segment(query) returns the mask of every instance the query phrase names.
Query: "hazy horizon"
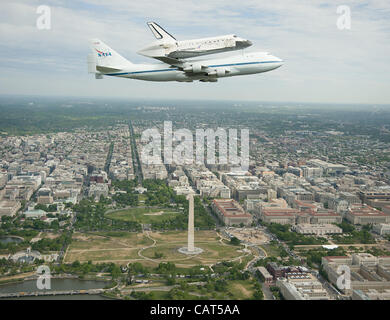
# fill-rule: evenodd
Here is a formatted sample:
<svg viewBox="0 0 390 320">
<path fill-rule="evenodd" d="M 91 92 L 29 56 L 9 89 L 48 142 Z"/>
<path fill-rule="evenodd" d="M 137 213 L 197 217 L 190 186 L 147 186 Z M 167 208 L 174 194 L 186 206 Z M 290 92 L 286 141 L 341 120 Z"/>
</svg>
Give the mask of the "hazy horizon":
<svg viewBox="0 0 390 320">
<path fill-rule="evenodd" d="M 142 101 L 154 103 L 160 103 L 175 102 L 180 103 L 203 102 L 226 103 L 233 103 L 238 104 L 242 103 L 255 104 L 259 103 L 262 104 L 289 104 L 298 105 L 300 104 L 310 106 L 322 106 L 326 105 L 333 106 L 377 106 L 390 107 L 390 103 L 367 103 L 353 102 L 347 103 L 337 102 L 326 102 L 304 101 L 281 101 L 249 100 L 220 99 L 204 98 L 191 98 L 187 99 L 183 98 L 164 98 L 142 97 L 126 97 L 86 96 L 82 96 L 46 95 L 20 94 L 0 94 L 0 98 L 15 98 L 32 99 L 36 98 L 49 99 L 75 99 L 99 101 L 107 101 L 109 100 L 113 101 L 134 102 L 138 103 Z"/>
</svg>

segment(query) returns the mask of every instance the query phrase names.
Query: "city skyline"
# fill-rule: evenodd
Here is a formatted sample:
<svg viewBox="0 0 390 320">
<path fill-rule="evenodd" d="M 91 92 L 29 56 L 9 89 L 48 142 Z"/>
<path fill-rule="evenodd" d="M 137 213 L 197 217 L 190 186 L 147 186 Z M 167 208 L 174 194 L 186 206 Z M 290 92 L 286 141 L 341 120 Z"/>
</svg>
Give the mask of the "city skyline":
<svg viewBox="0 0 390 320">
<path fill-rule="evenodd" d="M 231 103 L 172 103 L 168 105 L 135 102 L 64 99 L 0 98 L 0 275 L 2 281 L 13 281 L 0 286 L 0 298 L 17 299 L 63 299 L 70 296 L 75 299 L 174 300 L 241 300 L 390 300 L 390 137 L 389 124 L 390 110 L 379 107 L 374 112 L 358 106 L 319 108 L 297 104 L 272 104 L 262 107 L 256 104 L 244 104 L 240 110 Z M 224 141 L 222 128 L 249 128 L 249 165 L 243 172 L 234 162 L 222 160 L 228 140 Z M 207 132 L 207 156 L 219 161 L 181 162 L 175 153 L 184 145 L 180 137 Z M 161 146 L 160 160 L 149 164 L 149 140 L 143 137 L 151 128 L 164 136 Z M 196 154 L 199 139 L 187 139 L 185 148 Z M 243 153 L 241 132 L 240 138 L 233 136 Z M 346 272 L 339 275 L 340 267 Z"/>
</svg>

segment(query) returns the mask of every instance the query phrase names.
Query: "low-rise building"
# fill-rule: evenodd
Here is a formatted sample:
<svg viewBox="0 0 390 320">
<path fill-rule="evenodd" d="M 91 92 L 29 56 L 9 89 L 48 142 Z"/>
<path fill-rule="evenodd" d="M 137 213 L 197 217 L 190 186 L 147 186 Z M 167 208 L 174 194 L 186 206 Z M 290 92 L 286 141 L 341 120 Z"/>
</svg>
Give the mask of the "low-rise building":
<svg viewBox="0 0 390 320">
<path fill-rule="evenodd" d="M 261 211 L 260 218 L 263 222 L 268 223 L 289 224 L 294 225 L 296 220 L 296 216 L 299 212 L 298 210 L 290 208 L 274 208 L 268 207 L 270 208 L 265 208 Z"/>
<path fill-rule="evenodd" d="M 380 224 L 374 224 L 373 227 L 373 231 L 379 234 L 380 235 L 385 235 L 390 234 L 390 224 L 378 223 Z"/>
<path fill-rule="evenodd" d="M 313 275 L 309 274 L 299 274 L 301 275 L 291 276 L 287 278 L 280 278 L 276 280 L 276 285 L 280 290 L 283 296 L 287 300 L 329 300 L 330 298 L 327 292 L 322 285 Z"/>
<path fill-rule="evenodd" d="M 214 199 L 212 203 L 212 207 L 213 209 L 225 224 L 230 226 L 235 225 L 240 225 L 241 223 L 245 225 L 250 225 L 252 222 L 252 216 L 244 211 L 244 210 L 235 200 L 231 199 Z"/>
<path fill-rule="evenodd" d="M 46 216 L 47 213 L 43 210 L 39 209 L 35 209 L 31 210 L 28 210 L 23 213 L 24 214 L 26 218 L 39 219 Z"/>
<path fill-rule="evenodd" d="M 329 234 L 341 234 L 343 230 L 339 227 L 335 225 L 331 224 L 297 224 L 292 227 L 292 230 L 296 231 L 298 233 L 309 235 L 323 236 Z"/>
<path fill-rule="evenodd" d="M 381 188 L 383 189 L 377 188 L 377 189 L 366 191 L 360 191 L 359 193 L 360 197 L 365 204 L 367 201 L 368 200 L 375 200 L 390 201 L 390 192 L 389 188 Z"/>
<path fill-rule="evenodd" d="M 282 268 L 275 262 L 268 262 L 266 268 L 273 277 L 273 279 L 275 279 L 276 281 L 277 278 L 284 277 L 284 272 L 285 272 L 284 268 Z"/>
<path fill-rule="evenodd" d="M 21 207 L 21 203 L 18 201 L 0 201 L 0 216 L 14 216 L 18 211 Z"/>
<path fill-rule="evenodd" d="M 390 300 L 390 289 L 379 290 L 375 289 L 362 290 L 358 289 L 360 290 L 353 290 L 351 298 L 353 299 L 351 300 Z"/>
<path fill-rule="evenodd" d="M 357 224 L 361 225 L 372 224 L 385 223 L 390 223 L 390 215 L 382 211 L 373 208 L 369 206 L 352 206 L 345 214 L 345 218 L 350 222 L 355 225 Z"/>
<path fill-rule="evenodd" d="M 351 256 L 344 256 L 334 257 L 330 256 L 322 258 L 322 268 L 326 273 L 329 281 L 338 288 L 338 280 L 340 276 L 340 272 L 349 270 L 350 276 L 350 285 L 339 288 L 345 294 L 353 296 L 353 290 L 359 290 L 366 292 L 373 289 L 382 291 L 385 290 L 390 290 L 390 257 L 386 256 L 381 256 L 377 257 L 367 253 L 358 253 Z M 361 294 L 357 297 L 358 292 L 355 292 L 355 298 L 362 299 L 363 295 Z"/>
<path fill-rule="evenodd" d="M 315 224 L 326 224 L 341 223 L 342 219 L 341 215 L 333 211 L 324 209 L 322 210 L 312 211 L 309 213 L 310 217 L 310 223 Z"/>
<path fill-rule="evenodd" d="M 101 183 L 94 183 L 89 187 L 88 194 L 89 197 L 92 197 L 97 200 L 100 199 L 101 196 L 106 197 L 108 196 L 109 189 L 107 184 Z"/>
<path fill-rule="evenodd" d="M 269 273 L 267 269 L 261 266 L 257 268 L 258 273 L 259 271 L 260 276 L 264 282 L 265 284 L 270 285 L 273 281 L 273 276 Z"/>
</svg>

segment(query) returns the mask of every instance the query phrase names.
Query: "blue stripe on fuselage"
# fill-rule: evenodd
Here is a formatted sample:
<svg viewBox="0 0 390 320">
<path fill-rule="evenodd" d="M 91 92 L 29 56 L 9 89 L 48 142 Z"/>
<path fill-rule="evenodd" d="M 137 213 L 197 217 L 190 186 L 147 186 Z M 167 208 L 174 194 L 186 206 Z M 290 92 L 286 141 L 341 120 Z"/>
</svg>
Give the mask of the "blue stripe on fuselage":
<svg viewBox="0 0 390 320">
<path fill-rule="evenodd" d="M 121 73 L 105 74 L 103 75 L 111 76 L 115 76 L 131 74 L 135 74 L 146 73 L 155 72 L 174 71 L 178 70 L 178 68 L 171 68 L 167 69 L 152 70 L 142 71 L 129 72 Z M 229 64 L 213 65 L 205 66 L 208 67 L 219 67 L 230 66 L 249 65 L 254 64 L 273 63 L 278 63 L 283 61 L 260 61 L 258 62 L 251 62 L 235 63 Z"/>
</svg>

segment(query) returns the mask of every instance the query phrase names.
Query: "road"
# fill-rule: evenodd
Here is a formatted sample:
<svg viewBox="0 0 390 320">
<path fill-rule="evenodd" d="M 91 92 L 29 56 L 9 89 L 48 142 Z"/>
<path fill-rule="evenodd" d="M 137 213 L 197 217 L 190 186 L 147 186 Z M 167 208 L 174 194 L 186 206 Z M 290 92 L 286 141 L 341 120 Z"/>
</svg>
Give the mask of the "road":
<svg viewBox="0 0 390 320">
<path fill-rule="evenodd" d="M 262 286 L 262 290 L 264 295 L 264 300 L 275 300 L 275 298 L 270 290 L 268 286 L 263 283 L 260 285 Z"/>
<path fill-rule="evenodd" d="M 134 171 L 137 177 L 138 183 L 140 185 L 142 185 L 143 177 L 141 164 L 139 158 L 139 153 L 137 152 L 137 148 L 135 139 L 134 130 L 131 122 L 131 120 L 129 124 L 130 134 L 130 138 L 132 155 Z"/>
</svg>

